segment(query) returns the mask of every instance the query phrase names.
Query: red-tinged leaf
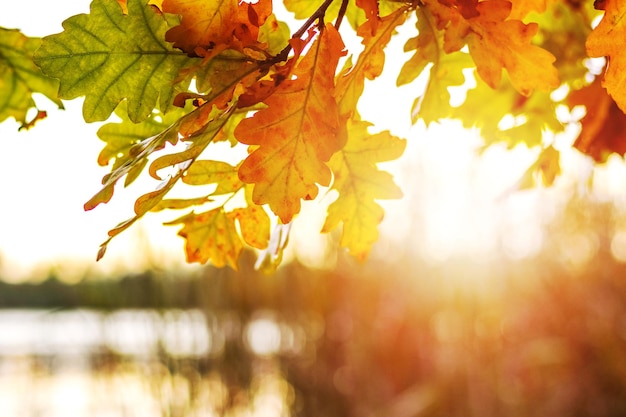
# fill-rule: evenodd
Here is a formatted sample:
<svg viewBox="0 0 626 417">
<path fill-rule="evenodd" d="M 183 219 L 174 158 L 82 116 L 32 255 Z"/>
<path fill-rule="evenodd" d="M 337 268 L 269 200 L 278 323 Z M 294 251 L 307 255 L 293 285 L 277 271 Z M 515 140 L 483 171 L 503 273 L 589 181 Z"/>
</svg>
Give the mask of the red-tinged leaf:
<svg viewBox="0 0 626 417">
<path fill-rule="evenodd" d="M 284 81 L 265 101 L 267 107 L 256 112 L 253 117 L 243 120 L 235 130 L 235 136 L 240 143 L 259 146 L 246 159 L 239 170 L 239 177 L 244 182 L 254 184 L 253 199 L 257 205 L 268 204 L 284 223 L 289 222 L 300 209 L 300 199 L 314 199 L 318 192 L 317 183 L 328 186 L 331 176 L 330 171 L 325 163 L 343 145 L 338 137 L 338 116 L 334 93 L 334 75 L 339 58 L 343 55 L 344 46 L 340 36 L 332 25 L 327 25 L 294 70 L 297 78 Z"/>
<path fill-rule="evenodd" d="M 339 192 L 339 197 L 328 207 L 328 216 L 322 229 L 324 233 L 332 230 L 343 221 L 343 230 L 340 244 L 349 249 L 351 254 L 361 260 L 365 259 L 378 236 L 377 228 L 384 215 L 384 210 L 374 201 L 378 199 L 394 199 L 402 197 L 402 192 L 395 184 L 391 175 L 378 169 L 376 163 L 391 160 L 401 157 L 406 145 L 405 141 L 391 135 L 387 131 L 372 135 L 368 131 L 369 123 L 362 121 L 348 121 L 348 141 L 343 149 L 335 154 L 329 163 L 333 171 L 334 177 L 332 188 Z"/>
<path fill-rule="evenodd" d="M 115 182 L 107 182 L 108 176 L 103 177 L 103 183 L 104 187 L 99 191 L 89 200 L 85 203 L 83 207 L 86 212 L 93 209 L 102 203 L 108 203 L 112 197 L 114 193 Z"/>
<path fill-rule="evenodd" d="M 258 249 L 263 249 L 267 248 L 270 236 L 270 221 L 269 217 L 262 206 L 251 205 L 244 208 L 233 209 L 228 215 L 239 222 L 240 229 L 242 237 L 247 244 Z"/>
<path fill-rule="evenodd" d="M 193 212 L 171 222 L 164 224 L 169 225 L 183 224 L 178 234 L 185 239 L 185 250 L 187 261 L 205 263 L 211 261 L 217 268 L 227 265 L 236 270 L 238 259 L 243 247 L 240 237 L 237 233 L 234 218 L 227 215 L 223 208 L 218 208 L 197 214 Z"/>
<path fill-rule="evenodd" d="M 606 0 L 603 6 L 606 12 L 598 25 L 587 38 L 586 46 L 589 56 L 594 57 L 607 57 L 608 63 L 604 74 L 603 85 L 622 111 L 626 113 L 626 57 L 624 53 L 626 46 L 626 2 L 619 0 Z"/>
<path fill-rule="evenodd" d="M 626 116 L 620 109 L 616 102 L 610 97 L 602 86 L 600 80 L 596 79 L 593 83 L 569 94 L 567 101 L 571 108 L 583 104 L 586 109 L 586 114 L 581 120 L 582 130 L 574 144 L 575 148 L 592 157 L 598 162 L 604 162 L 612 152 L 623 156 L 626 155 Z"/>
<path fill-rule="evenodd" d="M 47 112 L 42 110 L 38 110 L 36 114 L 31 119 L 20 126 L 18 130 L 28 130 L 35 126 L 35 124 L 40 120 L 44 120 L 47 116 Z"/>
</svg>

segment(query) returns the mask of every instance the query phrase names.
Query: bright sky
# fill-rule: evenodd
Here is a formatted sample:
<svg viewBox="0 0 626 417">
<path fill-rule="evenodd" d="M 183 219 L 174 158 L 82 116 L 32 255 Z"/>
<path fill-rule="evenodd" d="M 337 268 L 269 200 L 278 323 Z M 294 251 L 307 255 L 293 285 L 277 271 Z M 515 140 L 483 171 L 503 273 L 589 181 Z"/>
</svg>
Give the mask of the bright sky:
<svg viewBox="0 0 626 417">
<path fill-rule="evenodd" d="M 178 265 L 184 263 L 181 238 L 176 237 L 177 228 L 159 226 L 162 221 L 174 218 L 176 214 L 168 213 L 166 217 L 150 216 L 112 241 L 104 259 L 96 265 L 95 255 L 108 230 L 119 222 L 131 217 L 134 198 L 151 189 L 140 183 L 128 191 L 118 188 L 112 202 L 85 213 L 81 206 L 98 190 L 101 178 L 109 169 L 96 166 L 96 158 L 103 145 L 96 135 L 99 124 L 86 124 L 81 117 L 81 100 L 66 102 L 66 111 L 50 111 L 48 118 L 40 122 L 31 131 L 17 132 L 18 125 L 12 121 L 0 124 L 0 191 L 2 206 L 0 221 L 0 275 L 20 279 L 52 266 L 70 277 L 80 277 L 85 270 L 106 272 L 117 268 L 140 269 L 147 256 L 146 248 L 152 248 L 151 261 L 157 264 Z M 403 164 L 386 164 L 385 168 L 392 169 L 407 196 L 402 201 L 386 203 L 387 216 L 382 228 L 387 243 L 378 246 L 382 257 L 392 255 L 394 245 L 411 245 L 415 251 L 435 262 L 442 262 L 454 254 L 488 258 L 498 247 L 515 257 L 531 255 L 540 249 L 543 223 L 554 215 L 564 203 L 563 194 L 544 190 L 520 193 L 511 193 L 517 179 L 532 162 L 534 154 L 524 149 L 507 152 L 498 147 L 488 150 L 481 159 L 474 156 L 473 149 L 479 142 L 477 137 L 453 124 L 432 127 L 427 133 L 421 126 L 411 127 L 409 111 L 417 87 L 396 89 L 394 78 L 394 62 L 387 62 L 387 68 L 392 76 L 367 86 L 361 111 L 364 119 L 374 122 L 378 129 L 391 129 L 393 133 L 410 139 Z M 89 1 L 53 2 L 38 0 L 22 0 L 5 7 L 0 17 L 0 26 L 19 29 L 31 36 L 42 36 L 62 31 L 61 22 L 71 15 L 87 12 Z M 292 230 L 292 241 L 299 254 L 315 260 L 323 256 L 323 251 L 302 243 L 317 240 L 323 243 L 326 238 L 318 234 L 326 210 L 314 201 L 303 209 L 314 214 L 302 218 Z M 562 188 L 570 188 L 590 171 L 590 163 L 572 152 L 563 155 L 564 170 L 569 173 L 560 183 Z M 402 50 L 402 39 L 389 46 L 399 54 Z"/>
</svg>

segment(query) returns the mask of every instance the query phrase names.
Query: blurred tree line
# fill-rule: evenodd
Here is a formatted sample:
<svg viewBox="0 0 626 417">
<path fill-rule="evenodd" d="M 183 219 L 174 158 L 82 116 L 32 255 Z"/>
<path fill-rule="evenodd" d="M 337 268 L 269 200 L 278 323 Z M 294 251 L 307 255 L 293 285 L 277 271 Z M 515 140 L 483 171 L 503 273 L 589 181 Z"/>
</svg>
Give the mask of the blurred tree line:
<svg viewBox="0 0 626 417">
<path fill-rule="evenodd" d="M 430 264 L 408 252 L 394 264 L 375 260 L 361 265 L 341 256 L 333 270 L 309 269 L 296 261 L 281 268 L 274 276 L 262 275 L 253 269 L 253 256 L 243 256 L 239 272 L 207 267 L 182 276 L 170 271 L 151 271 L 114 280 L 85 280 L 74 286 L 65 285 L 53 277 L 38 285 L 0 283 L 0 307 L 121 309 L 126 308 L 197 308 L 230 320 L 229 336 L 220 355 L 199 359 L 192 364 L 200 375 L 218 372 L 229 388 L 223 416 L 254 383 L 254 378 L 270 360 L 276 362 L 293 395 L 288 405 L 292 416 L 419 416 L 446 417 L 489 416 L 616 417 L 626 415 L 626 265 L 612 256 L 613 225 L 621 214 L 611 206 L 574 201 L 565 216 L 547 228 L 543 251 L 533 259 L 488 261 L 458 258 L 442 264 Z M 282 350 L 268 358 L 254 353 L 245 342 L 245 326 L 261 312 L 289 331 L 299 349 Z"/>
</svg>

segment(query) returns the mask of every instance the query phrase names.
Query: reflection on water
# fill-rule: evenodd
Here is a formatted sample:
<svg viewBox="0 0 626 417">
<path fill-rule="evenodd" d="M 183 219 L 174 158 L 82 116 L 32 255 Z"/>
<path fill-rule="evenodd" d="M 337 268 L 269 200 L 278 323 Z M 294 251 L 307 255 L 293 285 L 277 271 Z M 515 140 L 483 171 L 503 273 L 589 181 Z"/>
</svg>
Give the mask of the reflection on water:
<svg viewBox="0 0 626 417">
<path fill-rule="evenodd" d="M 463 259 L 438 267 L 417 262 L 343 267 L 331 271 L 311 270 L 292 263 L 271 276 L 254 275 L 252 271 L 225 273 L 209 268 L 195 282 L 180 276 L 170 282 L 166 276 L 115 281 L 108 288 L 87 282 L 83 287 L 61 288 L 42 284 L 40 295 L 30 294 L 33 301 L 44 295 L 54 300 L 47 305 L 69 305 L 81 295 L 95 306 L 103 294 L 116 303 L 110 309 L 0 310 L 0 417 L 135 417 L 259 416 L 336 417 L 626 417 L 626 265 L 612 260 L 609 239 L 598 238 L 597 253 L 584 264 L 552 255 L 526 262 L 488 263 Z M 5 303 L 18 301 L 20 288 L 6 286 L 0 293 Z M 178 308 L 184 297 L 189 308 Z M 132 310 L 121 305 L 143 306 Z"/>
<path fill-rule="evenodd" d="M 37 310 L 0 310 L 0 416 L 70 417 L 75 416 L 105 417 L 122 416 L 222 416 L 227 409 L 234 416 L 288 416 L 288 408 L 294 397 L 293 390 L 280 374 L 278 362 L 272 358 L 276 354 L 298 354 L 306 342 L 303 329 L 276 321 L 271 315 L 262 312 L 245 323 L 239 322 L 234 314 L 226 313 L 219 315 L 198 310 L 127 310 L 108 312 L 89 310 L 51 311 Z M 232 396 L 232 388 L 212 361 L 224 361 L 224 349 L 230 338 L 240 338 L 236 329 L 242 329 L 246 347 L 250 355 L 256 358 L 248 387 Z"/>
</svg>

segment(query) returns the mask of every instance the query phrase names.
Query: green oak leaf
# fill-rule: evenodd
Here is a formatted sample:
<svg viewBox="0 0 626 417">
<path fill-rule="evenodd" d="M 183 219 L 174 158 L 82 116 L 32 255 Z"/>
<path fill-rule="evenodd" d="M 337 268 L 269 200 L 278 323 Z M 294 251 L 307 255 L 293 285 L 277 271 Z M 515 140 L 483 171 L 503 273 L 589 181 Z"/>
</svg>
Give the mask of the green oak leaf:
<svg viewBox="0 0 626 417">
<path fill-rule="evenodd" d="M 43 38 L 42 45 L 35 53 L 35 61 L 47 75 L 60 80 L 59 97 L 65 99 L 72 99 L 84 95 L 83 116 L 87 122 L 106 120 L 121 100 L 128 99 L 128 117 L 135 123 L 148 118 L 159 99 L 159 108 L 167 109 L 175 92 L 180 70 L 198 61 L 171 47 L 164 39 L 168 24 L 165 18 L 142 0 L 127 0 L 128 14 L 124 14 L 118 2 L 109 0 L 93 0 L 89 14 L 76 15 L 63 22 L 64 32 Z"/>
<path fill-rule="evenodd" d="M 27 37 L 17 30 L 0 28 L 0 122 L 12 116 L 24 126 L 29 125 L 26 120 L 28 109 L 37 108 L 32 97 L 32 93 L 41 93 L 57 104 L 62 109 L 64 104 L 57 98 L 58 81 L 45 76 L 34 63 L 32 57 L 35 50 L 40 46 L 41 42 L 40 38 L 31 38 Z"/>
</svg>

